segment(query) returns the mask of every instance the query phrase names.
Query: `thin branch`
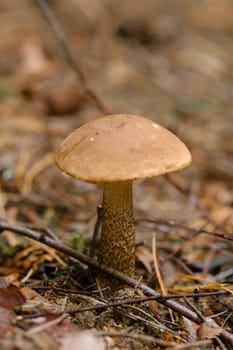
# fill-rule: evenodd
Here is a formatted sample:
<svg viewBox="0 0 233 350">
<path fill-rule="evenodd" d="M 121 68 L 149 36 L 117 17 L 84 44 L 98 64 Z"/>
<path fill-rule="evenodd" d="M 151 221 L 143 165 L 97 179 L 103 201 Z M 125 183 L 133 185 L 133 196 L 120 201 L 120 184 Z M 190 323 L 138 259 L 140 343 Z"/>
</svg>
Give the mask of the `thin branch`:
<svg viewBox="0 0 233 350">
<path fill-rule="evenodd" d="M 174 342 L 170 342 L 150 336 L 142 334 L 130 333 L 118 331 L 110 332 L 104 331 L 100 331 L 93 334 L 96 334 L 96 336 L 103 337 L 107 336 L 108 337 L 125 337 L 134 339 L 138 339 L 144 341 L 154 343 L 160 346 L 164 346 L 162 347 L 169 346 L 174 346 L 177 344 Z"/>
<path fill-rule="evenodd" d="M 99 290 L 91 291 L 82 291 L 74 289 L 63 288 L 52 286 L 41 286 L 35 285 L 29 287 L 34 290 L 38 290 L 53 291 L 68 294 L 76 294 L 80 295 L 93 296 L 93 294 L 95 294 L 99 293 Z"/>
<path fill-rule="evenodd" d="M 143 218 L 141 219 L 137 219 L 135 222 L 142 225 L 146 224 L 150 224 L 157 227 L 160 226 L 166 226 L 168 227 L 177 228 L 188 231 L 196 235 L 202 234 L 206 234 L 212 236 L 225 240 L 229 241 L 233 241 L 233 233 L 228 235 L 221 233 L 216 232 L 212 232 L 201 229 L 197 229 L 189 227 L 179 223 L 177 223 L 174 221 L 168 221 L 160 219 L 153 219 Z"/>
<path fill-rule="evenodd" d="M 100 229 L 102 222 L 103 214 L 103 210 L 101 206 L 97 206 L 97 218 L 94 229 L 93 234 L 90 245 L 90 253 L 89 255 L 91 258 L 94 257 L 95 252 L 97 244 L 97 241 Z"/>
<path fill-rule="evenodd" d="M 150 296 L 148 297 L 143 297 L 131 299 L 122 300 L 110 303 L 100 304 L 93 306 L 89 306 L 80 308 L 76 308 L 71 310 L 66 310 L 66 313 L 72 314 L 84 312 L 89 311 L 98 311 L 107 309 L 113 307 L 121 306 L 126 305 L 141 303 L 149 301 L 155 300 L 158 298 L 154 296 Z M 99 291 L 88 292 L 72 290 L 73 289 L 65 289 L 56 287 L 44 286 L 31 286 L 30 288 L 37 290 L 52 290 L 58 292 L 74 294 L 87 295 L 94 296 L 93 294 L 98 292 Z M 191 298 L 196 297 L 196 293 L 191 293 L 187 294 L 181 294 L 167 295 L 163 297 L 166 299 Z M 223 291 L 218 291 L 216 292 L 212 292 L 200 293 L 200 297 L 212 296 L 221 295 L 229 295 L 227 292 Z"/>
<path fill-rule="evenodd" d="M 223 350 L 227 350 L 223 343 L 222 342 L 217 335 L 215 338 L 216 342 L 219 346 L 220 349 Z"/>
<path fill-rule="evenodd" d="M 156 239 L 156 235 L 157 234 L 153 233 L 152 240 L 152 251 L 154 266 L 156 276 L 159 283 L 160 288 L 163 296 L 165 296 L 169 293 L 167 293 L 167 289 L 164 283 L 161 272 L 159 266 L 157 254 Z M 175 322 L 173 313 L 171 309 L 169 309 L 169 313 L 172 321 L 173 323 Z"/>
<path fill-rule="evenodd" d="M 181 193 L 187 197 L 192 206 L 198 210 L 202 217 L 206 219 L 209 223 L 213 224 L 216 229 L 218 229 L 222 230 L 222 225 L 216 222 L 210 215 L 209 211 L 204 204 L 203 204 L 201 199 L 197 197 L 193 191 L 192 186 L 190 190 L 188 190 L 182 187 L 176 179 L 176 177 L 171 173 L 165 175 L 166 180 L 173 186 Z"/>
<path fill-rule="evenodd" d="M 205 340 L 200 340 L 186 344 L 177 345 L 174 347 L 165 348 L 168 350 L 186 350 L 190 349 L 190 350 L 195 348 L 199 346 L 199 347 L 202 346 L 208 346 L 212 344 L 212 340 L 208 340 L 209 339 Z"/>
<path fill-rule="evenodd" d="M 93 101 L 98 109 L 105 114 L 111 114 L 110 110 L 105 106 L 105 104 L 96 93 L 89 85 L 86 78 L 85 74 L 76 61 L 70 47 L 69 47 L 67 39 L 65 34 L 62 28 L 54 14 L 51 8 L 46 0 L 36 0 L 47 21 L 49 25 L 53 31 L 63 51 L 67 61 L 70 66 L 76 75 L 88 97 Z"/>
<path fill-rule="evenodd" d="M 184 188 L 176 181 L 176 177 L 172 174 L 166 174 L 165 177 L 168 182 L 173 186 L 181 193 L 186 196 L 188 196 L 190 203 L 201 213 L 202 217 L 206 218 L 208 221 L 214 223 L 212 224 L 217 224 L 211 219 L 213 218 L 210 218 L 208 209 L 202 204 L 200 199 L 199 198 L 195 196 L 193 192 L 188 190 Z"/>
<path fill-rule="evenodd" d="M 67 314 L 63 313 L 63 314 L 54 320 L 49 321 L 40 325 L 36 326 L 33 327 L 28 330 L 25 331 L 26 336 L 27 335 L 30 335 L 41 332 L 45 330 L 46 330 L 52 326 L 53 326 L 60 323 L 61 322 L 66 318 L 67 318 Z"/>
<path fill-rule="evenodd" d="M 98 263 L 98 262 L 85 255 L 78 252 L 72 249 L 61 243 L 57 242 L 50 238 L 33 230 L 17 225 L 8 224 L 7 222 L 0 220 L 0 232 L 7 230 L 11 231 L 43 243 L 67 255 L 76 259 L 85 264 L 119 280 L 124 283 L 134 288 L 137 286 L 139 289 L 143 291 L 145 295 L 155 297 L 155 300 L 164 305 L 183 316 L 200 325 L 202 322 L 197 314 L 191 310 L 175 301 L 167 299 L 160 294 L 149 287 L 143 283 L 138 283 L 138 281 L 125 275 L 122 273 Z M 233 345 L 233 335 L 223 329 L 220 336 L 223 341 L 227 344 Z M 215 321 L 208 317 L 204 318 L 205 322 L 214 328 L 219 327 Z"/>
<path fill-rule="evenodd" d="M 185 296 L 184 298 L 183 298 L 187 305 L 195 312 L 202 322 L 205 322 L 205 318 L 204 317 L 201 313 L 196 307 L 196 306 L 191 303 Z"/>
<path fill-rule="evenodd" d="M 220 296 L 231 296 L 228 292 L 224 290 L 219 290 L 221 291 L 216 291 L 193 293 L 189 293 L 171 294 L 163 296 L 164 298 L 169 299 L 181 299 L 185 297 L 188 298 L 199 298 L 203 297 Z M 33 285 L 35 286 L 30 286 L 31 289 L 40 290 L 46 290 L 53 291 L 70 294 L 76 294 L 92 296 L 95 294 L 99 293 L 99 290 L 94 290 L 90 292 L 88 291 L 81 291 L 74 289 L 63 288 L 51 286 L 45 286 Z M 155 300 L 155 296 L 150 296 L 152 297 L 144 297 L 135 299 L 130 299 L 130 303 L 133 300 L 134 302 L 135 303 L 144 302 L 152 300 Z M 124 302 L 125 304 L 129 301 L 125 300 Z"/>
<path fill-rule="evenodd" d="M 153 260 L 155 272 L 163 297 L 167 295 L 167 290 L 163 280 L 162 277 L 159 267 L 159 265 L 157 255 L 156 241 L 156 237 L 155 233 L 153 233 L 152 240 L 152 248 Z"/>
</svg>

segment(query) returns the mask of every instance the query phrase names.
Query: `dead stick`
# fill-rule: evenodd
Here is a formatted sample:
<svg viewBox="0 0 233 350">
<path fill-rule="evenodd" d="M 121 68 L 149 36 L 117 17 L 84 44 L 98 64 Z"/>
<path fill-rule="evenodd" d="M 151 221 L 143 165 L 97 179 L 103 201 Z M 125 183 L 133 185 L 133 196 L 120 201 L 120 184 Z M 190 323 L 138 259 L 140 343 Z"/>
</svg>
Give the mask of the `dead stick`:
<svg viewBox="0 0 233 350">
<path fill-rule="evenodd" d="M 229 292 L 222 290 L 218 290 L 220 291 L 201 292 L 197 294 L 198 293 L 189 293 L 171 294 L 163 296 L 164 298 L 169 299 L 178 299 L 186 297 L 187 298 L 197 298 L 215 296 L 230 296 Z M 86 291 L 81 291 L 72 289 L 56 287 L 52 286 L 45 286 L 34 285 L 30 286 L 31 289 L 40 290 L 47 290 L 65 293 L 69 294 L 73 294 L 88 295 L 92 296 L 97 293 L 99 293 L 99 290 L 95 290 L 90 292 Z M 134 300 L 135 303 L 144 302 L 152 300 L 155 300 L 154 296 L 150 296 L 152 297 L 144 297 L 135 299 L 130 299 L 130 301 Z M 129 301 L 125 300 L 124 299 L 123 303 L 127 303 Z"/>
<path fill-rule="evenodd" d="M 77 63 L 68 44 L 65 34 L 60 25 L 48 3 L 46 0 L 36 0 L 47 21 L 54 33 L 65 55 L 67 61 L 70 66 L 75 73 L 78 79 L 82 83 L 83 88 L 87 95 L 95 104 L 99 110 L 105 114 L 111 114 L 110 110 L 106 107 L 104 103 L 96 93 L 89 85 L 87 82 L 86 77 L 83 71 Z"/>
<path fill-rule="evenodd" d="M 98 237 L 102 221 L 103 214 L 103 210 L 101 206 L 98 206 L 97 209 L 97 218 L 94 229 L 91 241 L 90 248 L 90 252 L 89 256 L 92 258 L 93 258 L 96 250 Z"/>
<path fill-rule="evenodd" d="M 191 293 L 171 294 L 163 296 L 166 299 L 180 299 L 185 297 L 188 298 L 197 298 L 213 296 L 230 296 L 230 295 L 227 291 L 221 290 L 220 291 L 216 291 L 195 293 Z M 97 293 L 99 293 L 99 291 L 97 290 L 89 292 L 87 291 L 81 291 L 72 289 L 55 287 L 53 286 L 44 286 L 34 285 L 29 287 L 32 289 L 39 290 L 47 290 L 65 293 L 69 294 L 73 294 L 88 295 L 92 296 Z M 154 295 L 150 297 L 145 297 L 134 299 L 130 299 L 130 303 L 133 300 L 134 303 L 144 302 L 152 300 L 156 300 L 155 299 Z M 129 301 L 125 300 L 121 303 L 129 303 L 127 302 Z"/>
<path fill-rule="evenodd" d="M 61 243 L 57 242 L 50 238 L 42 234 L 30 229 L 17 225 L 8 224 L 7 222 L 0 220 L 0 232 L 7 230 L 11 231 L 35 240 L 43 243 L 71 257 L 76 259 L 85 264 L 104 273 L 113 277 L 130 286 L 134 288 L 137 287 L 143 291 L 145 295 L 150 296 L 154 296 L 157 301 L 162 304 L 168 307 L 179 314 L 185 317 L 198 324 L 203 323 L 197 314 L 191 310 L 175 301 L 164 298 L 161 294 L 155 291 L 146 285 L 142 283 L 138 283 L 138 281 L 125 275 L 124 274 L 113 269 L 100 264 L 96 261 L 87 256 L 76 251 L 68 247 Z M 220 336 L 223 341 L 227 344 L 233 345 L 233 335 L 223 329 Z M 214 328 L 219 327 L 215 321 L 210 318 L 204 317 L 204 322 Z"/>
<path fill-rule="evenodd" d="M 138 219 L 134 221 L 136 222 L 134 223 L 143 225 L 144 224 L 150 224 L 156 226 L 165 226 L 177 228 L 188 231 L 196 235 L 203 234 L 204 234 L 216 237 L 224 240 L 233 241 L 232 233 L 226 235 L 226 234 L 216 232 L 212 232 L 201 229 L 192 228 L 179 223 L 177 223 L 173 221 L 168 221 L 160 219 L 155 219 L 141 218 L 143 219 Z"/>
<path fill-rule="evenodd" d="M 141 297 L 139 298 L 122 300 L 114 302 L 108 303 L 103 302 L 103 304 L 98 304 L 94 306 L 80 307 L 69 310 L 66 310 L 64 313 L 69 314 L 73 314 L 80 313 L 88 311 L 100 311 L 113 307 L 117 307 L 121 306 L 134 304 L 147 302 L 148 301 L 156 300 L 156 296 L 151 296 L 149 297 Z M 66 289 L 50 287 L 51 286 L 43 286 L 41 287 L 37 286 L 33 286 L 30 288 L 37 290 L 51 290 L 59 292 L 70 293 L 84 295 L 88 295 L 87 293 L 83 292 Z M 165 298 L 167 299 L 180 297 L 185 298 L 192 296 L 193 298 L 193 295 L 166 295 Z M 27 319 L 28 318 L 34 317 L 34 315 L 26 315 Z M 63 313 L 64 312 L 60 312 L 55 314 L 59 316 L 63 314 Z M 36 315 L 39 316 L 44 316 L 44 313 L 41 313 Z"/>
</svg>

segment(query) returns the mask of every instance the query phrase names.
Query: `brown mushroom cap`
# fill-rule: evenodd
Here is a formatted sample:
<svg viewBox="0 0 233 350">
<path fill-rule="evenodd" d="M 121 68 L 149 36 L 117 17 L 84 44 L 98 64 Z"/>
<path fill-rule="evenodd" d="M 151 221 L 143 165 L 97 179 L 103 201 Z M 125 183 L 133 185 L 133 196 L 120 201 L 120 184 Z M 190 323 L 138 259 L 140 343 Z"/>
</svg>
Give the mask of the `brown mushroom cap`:
<svg viewBox="0 0 233 350">
<path fill-rule="evenodd" d="M 106 183 L 145 178 L 162 175 L 182 169 L 189 165 L 191 161 L 191 155 L 184 143 L 168 130 L 153 121 L 140 116 L 124 114 L 117 114 L 103 117 L 90 122 L 77 129 L 66 138 L 56 152 L 56 162 L 59 168 L 70 175 L 84 181 L 94 183 Z"/>
</svg>

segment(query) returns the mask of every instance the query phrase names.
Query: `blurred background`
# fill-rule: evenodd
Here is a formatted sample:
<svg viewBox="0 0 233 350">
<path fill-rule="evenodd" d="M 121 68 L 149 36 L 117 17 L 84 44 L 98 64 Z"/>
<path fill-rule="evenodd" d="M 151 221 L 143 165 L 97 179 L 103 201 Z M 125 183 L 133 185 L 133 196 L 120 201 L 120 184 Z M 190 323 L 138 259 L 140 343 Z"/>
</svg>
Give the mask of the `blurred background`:
<svg viewBox="0 0 233 350">
<path fill-rule="evenodd" d="M 232 145 L 233 121 L 233 2 L 229 0 L 172 0 L 127 0 L 123 1 L 105 0 L 52 0 L 48 3 L 66 35 L 66 39 L 79 68 L 84 72 L 87 85 L 97 94 L 99 99 L 112 113 L 128 113 L 141 114 L 155 120 L 175 133 L 187 144 L 193 156 L 193 166 L 181 173 L 172 175 L 169 181 L 162 178 L 136 183 L 135 188 L 136 217 L 145 216 L 179 220 L 198 227 L 211 224 L 209 218 L 214 219 L 216 224 L 227 230 L 232 224 L 232 199 L 233 149 Z M 85 184 L 61 174 L 54 164 L 53 151 L 70 131 L 87 121 L 104 114 L 90 98 L 68 63 L 63 51 L 45 18 L 37 1 L 17 0 L 13 1 L 1 0 L 0 7 L 0 174 L 1 193 L 0 216 L 14 222 L 18 220 L 51 226 L 59 231 L 74 231 L 89 236 L 95 219 L 95 209 L 101 198 L 100 190 L 95 185 Z"/>
</svg>

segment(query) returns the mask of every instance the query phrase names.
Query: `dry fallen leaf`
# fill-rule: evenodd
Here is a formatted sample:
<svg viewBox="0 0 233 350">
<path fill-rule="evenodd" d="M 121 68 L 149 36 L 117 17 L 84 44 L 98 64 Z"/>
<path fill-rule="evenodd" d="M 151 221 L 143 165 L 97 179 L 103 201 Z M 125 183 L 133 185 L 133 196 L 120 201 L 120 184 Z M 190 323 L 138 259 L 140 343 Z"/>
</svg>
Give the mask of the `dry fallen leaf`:
<svg viewBox="0 0 233 350">
<path fill-rule="evenodd" d="M 53 338 L 48 334 L 44 332 L 37 333 L 30 336 L 30 337 L 24 333 L 19 332 L 15 335 L 11 337 L 4 337 L 0 342 L 0 348 L 6 350 L 29 350 L 33 349 L 42 350 L 58 350 L 59 348 L 59 344 L 58 339 Z"/>
<path fill-rule="evenodd" d="M 221 327 L 213 327 L 207 323 L 205 322 L 201 324 L 197 331 L 197 333 L 198 339 L 202 340 L 203 339 L 212 339 L 219 335 L 222 331 L 223 331 Z"/>
<path fill-rule="evenodd" d="M 25 299 L 21 292 L 19 288 L 13 285 L 9 285 L 5 286 L 0 286 L 0 336 L 4 336 L 9 333 L 13 331 L 13 322 L 16 316 L 14 309 L 14 307 L 21 305 L 25 302 Z"/>
<path fill-rule="evenodd" d="M 144 245 L 141 245 L 136 248 L 136 259 L 143 264 L 146 269 L 149 273 L 152 273 L 152 269 L 151 264 L 153 260 L 153 256 L 151 250 L 150 252 L 149 248 Z"/>
</svg>

